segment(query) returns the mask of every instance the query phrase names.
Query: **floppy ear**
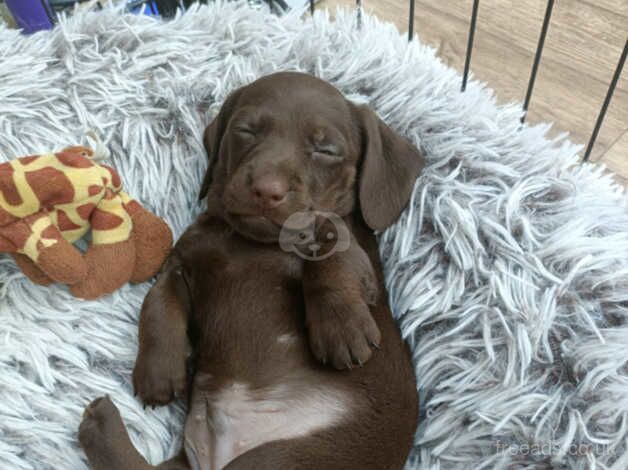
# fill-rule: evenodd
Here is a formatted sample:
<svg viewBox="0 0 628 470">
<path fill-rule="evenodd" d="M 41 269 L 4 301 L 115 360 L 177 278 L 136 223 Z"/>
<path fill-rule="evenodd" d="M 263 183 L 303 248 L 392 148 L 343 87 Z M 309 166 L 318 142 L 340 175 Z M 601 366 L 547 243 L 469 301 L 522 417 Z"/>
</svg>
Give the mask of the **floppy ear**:
<svg viewBox="0 0 628 470">
<path fill-rule="evenodd" d="M 203 140 L 204 146 L 208 156 L 209 162 L 201 187 L 199 194 L 199 201 L 206 197 L 213 178 L 213 168 L 217 165 L 221 147 L 222 139 L 232 114 L 235 108 L 240 92 L 240 88 L 229 95 L 223 104 L 218 114 L 214 119 L 207 127 L 204 132 Z"/>
<path fill-rule="evenodd" d="M 380 231 L 385 229 L 394 223 L 409 201 L 415 181 L 424 166 L 424 159 L 420 152 L 412 144 L 392 130 L 371 110 L 365 106 L 355 107 L 359 119 L 362 143 L 362 157 L 359 180 L 359 199 L 362 216 L 367 224 L 371 229 Z"/>
</svg>

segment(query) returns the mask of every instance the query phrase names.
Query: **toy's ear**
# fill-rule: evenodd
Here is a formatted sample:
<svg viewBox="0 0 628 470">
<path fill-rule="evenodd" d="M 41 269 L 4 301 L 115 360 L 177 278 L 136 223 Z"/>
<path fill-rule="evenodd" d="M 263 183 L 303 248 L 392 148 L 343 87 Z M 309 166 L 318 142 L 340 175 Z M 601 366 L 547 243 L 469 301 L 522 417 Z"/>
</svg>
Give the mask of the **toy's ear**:
<svg viewBox="0 0 628 470">
<path fill-rule="evenodd" d="M 409 201 L 415 181 L 424 166 L 424 160 L 419 150 L 387 126 L 372 110 L 365 106 L 354 106 L 360 130 L 362 143 L 362 158 L 359 175 L 359 203 L 364 220 L 371 229 L 382 231 L 394 223 Z"/>
<path fill-rule="evenodd" d="M 230 119 L 236 107 L 238 98 L 240 94 L 240 88 L 230 94 L 225 101 L 216 117 L 207 127 L 204 132 L 203 143 L 209 159 L 209 163 L 202 183 L 199 195 L 199 201 L 206 197 L 213 179 L 214 168 L 217 164 L 222 147 L 222 140 Z"/>
</svg>

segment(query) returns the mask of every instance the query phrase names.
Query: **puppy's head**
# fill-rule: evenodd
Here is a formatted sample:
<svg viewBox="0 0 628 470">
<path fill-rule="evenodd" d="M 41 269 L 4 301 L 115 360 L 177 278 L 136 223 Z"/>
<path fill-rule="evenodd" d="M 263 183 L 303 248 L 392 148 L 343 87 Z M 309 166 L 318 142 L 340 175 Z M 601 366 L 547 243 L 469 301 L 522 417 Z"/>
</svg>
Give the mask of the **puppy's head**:
<svg viewBox="0 0 628 470">
<path fill-rule="evenodd" d="M 260 79 L 236 91 L 229 96 L 218 115 L 205 131 L 204 143 L 211 161 L 200 192 L 201 199 L 209 194 L 208 203 L 217 208 L 234 229 L 246 236 L 264 242 L 277 242 L 282 224 L 295 212 L 320 211 L 345 216 L 359 206 L 365 221 L 372 229 L 383 230 L 394 222 L 408 201 L 414 181 L 423 167 L 423 160 L 417 149 L 391 130 L 368 108 L 354 105 L 345 99 L 338 90 L 322 80 L 301 73 L 278 73 Z"/>
</svg>

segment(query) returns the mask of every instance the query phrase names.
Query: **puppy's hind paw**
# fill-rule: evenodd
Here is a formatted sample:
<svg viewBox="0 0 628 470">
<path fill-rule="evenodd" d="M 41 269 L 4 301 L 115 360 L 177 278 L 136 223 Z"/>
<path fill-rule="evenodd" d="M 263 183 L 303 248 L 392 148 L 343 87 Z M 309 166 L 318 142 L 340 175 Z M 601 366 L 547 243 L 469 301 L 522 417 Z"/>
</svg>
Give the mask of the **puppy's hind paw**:
<svg viewBox="0 0 628 470">
<path fill-rule="evenodd" d="M 93 401 L 85 408 L 82 421 L 79 428 L 79 441 L 87 453 L 87 448 L 103 441 L 107 440 L 107 436 L 112 437 L 124 430 L 124 426 L 119 411 L 108 396 L 98 398 Z"/>
</svg>

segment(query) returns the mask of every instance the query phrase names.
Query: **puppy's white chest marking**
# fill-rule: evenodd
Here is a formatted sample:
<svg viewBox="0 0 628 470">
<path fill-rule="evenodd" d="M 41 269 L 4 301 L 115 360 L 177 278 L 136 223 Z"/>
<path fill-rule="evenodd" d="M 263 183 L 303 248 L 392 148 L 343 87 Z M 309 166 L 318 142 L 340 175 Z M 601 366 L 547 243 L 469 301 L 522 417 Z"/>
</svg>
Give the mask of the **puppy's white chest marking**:
<svg viewBox="0 0 628 470">
<path fill-rule="evenodd" d="M 277 343 L 283 345 L 290 345 L 294 344 L 297 340 L 297 336 L 295 334 L 289 333 L 285 333 L 287 334 L 282 334 L 277 337 Z"/>
<path fill-rule="evenodd" d="M 234 383 L 214 393 L 197 393 L 193 396 L 185 428 L 185 450 L 193 470 L 220 470 L 232 460 L 251 449 L 270 441 L 303 437 L 340 423 L 350 408 L 350 401 L 345 393 L 339 390 L 320 387 L 319 389 L 308 386 L 307 391 L 303 385 L 282 385 L 260 390 L 250 390 L 248 386 L 240 383 Z"/>
</svg>

